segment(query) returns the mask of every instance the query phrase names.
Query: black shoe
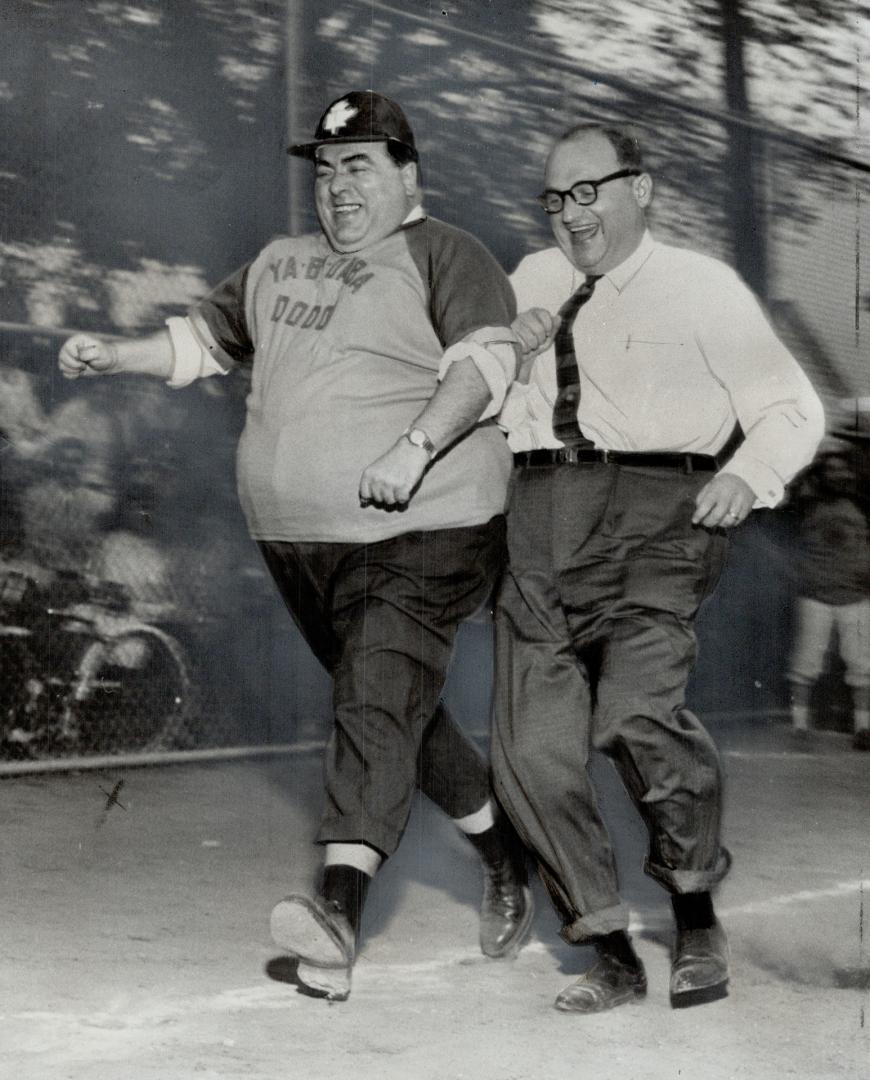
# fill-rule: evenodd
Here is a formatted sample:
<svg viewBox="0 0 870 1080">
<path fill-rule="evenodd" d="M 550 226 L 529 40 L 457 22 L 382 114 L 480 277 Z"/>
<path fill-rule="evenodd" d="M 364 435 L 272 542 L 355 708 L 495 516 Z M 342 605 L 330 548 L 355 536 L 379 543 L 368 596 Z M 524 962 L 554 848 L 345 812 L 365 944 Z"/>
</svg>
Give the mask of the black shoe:
<svg viewBox="0 0 870 1080">
<path fill-rule="evenodd" d="M 672 1008 L 680 1008 L 709 1003 L 727 996 L 729 975 L 728 958 L 728 943 L 723 929 L 717 921 L 712 928 L 679 930 L 677 934 L 671 971 L 670 986 L 670 1000 Z"/>
<path fill-rule="evenodd" d="M 531 892 L 528 886 L 523 849 L 513 830 L 503 818 L 494 825 L 484 833 L 468 835 L 469 839 L 481 856 L 484 873 L 484 886 L 481 908 L 479 937 L 481 950 L 487 957 L 498 959 L 516 955 L 530 930 L 534 911 Z"/>
<path fill-rule="evenodd" d="M 870 751 L 870 729 L 860 729 L 854 733 L 852 744 L 852 748 L 859 751 Z"/>
<path fill-rule="evenodd" d="M 292 894 L 273 907 L 270 920 L 272 939 L 298 961 L 296 976 L 299 982 L 330 1000 L 345 1000 L 350 994 L 350 978 L 356 952 L 356 934 L 349 921 L 336 906 L 320 897 L 314 899 L 298 894 Z"/>
<path fill-rule="evenodd" d="M 313 900 L 304 895 L 292 894 L 275 906 L 271 918 L 272 935 L 275 942 L 298 960 L 296 980 L 305 987 L 330 1000 L 345 1000 L 349 995 L 352 969 L 356 955 L 361 917 L 370 881 L 369 876 L 353 866 L 338 864 L 324 867 L 319 895 Z"/>
<path fill-rule="evenodd" d="M 498 959 L 514 955 L 518 952 L 530 930 L 534 911 L 532 896 L 529 887 L 504 872 L 503 868 L 486 868 L 480 918 L 479 938 L 481 951 L 490 958 Z"/>
<path fill-rule="evenodd" d="M 592 967 L 573 983 L 560 992 L 555 1001 L 557 1010 L 584 1013 L 596 1013 L 642 999 L 647 994 L 647 980 L 642 962 L 638 958 L 635 963 L 628 964 L 607 953 L 600 953 Z"/>
</svg>

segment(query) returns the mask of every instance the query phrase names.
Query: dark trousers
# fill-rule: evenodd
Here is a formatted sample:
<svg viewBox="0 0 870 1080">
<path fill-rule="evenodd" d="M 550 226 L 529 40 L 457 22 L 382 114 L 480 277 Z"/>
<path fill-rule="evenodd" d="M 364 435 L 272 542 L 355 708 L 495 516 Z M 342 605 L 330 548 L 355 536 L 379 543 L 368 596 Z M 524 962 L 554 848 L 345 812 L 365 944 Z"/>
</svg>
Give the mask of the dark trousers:
<svg viewBox="0 0 870 1080">
<path fill-rule="evenodd" d="M 721 787 L 717 749 L 699 722 L 685 707 L 684 694 L 697 647 L 692 624 L 701 601 L 715 585 L 725 558 L 725 536 L 690 525 L 696 493 L 711 474 L 595 464 L 519 469 L 513 474 L 508 516 L 509 567 L 496 605 L 497 699 L 492 751 L 495 791 L 522 836 L 537 857 L 542 876 L 564 921 L 563 936 L 573 942 L 628 926 L 627 912 L 619 899 L 612 848 L 587 771 L 590 748 L 600 749 L 612 759 L 651 834 L 646 870 L 672 892 L 704 891 L 725 874 L 729 857 L 720 847 Z"/>
<path fill-rule="evenodd" d="M 260 548 L 287 607 L 316 656 L 333 677 L 334 727 L 325 758 L 326 807 L 317 842 L 364 842 L 387 856 L 396 849 L 407 821 L 413 792 L 417 786 L 453 819 L 478 811 L 491 796 L 487 767 L 440 701 L 457 630 L 490 596 L 504 561 L 504 519 L 499 517 L 479 526 L 409 533 L 373 544 L 261 542 Z"/>
</svg>

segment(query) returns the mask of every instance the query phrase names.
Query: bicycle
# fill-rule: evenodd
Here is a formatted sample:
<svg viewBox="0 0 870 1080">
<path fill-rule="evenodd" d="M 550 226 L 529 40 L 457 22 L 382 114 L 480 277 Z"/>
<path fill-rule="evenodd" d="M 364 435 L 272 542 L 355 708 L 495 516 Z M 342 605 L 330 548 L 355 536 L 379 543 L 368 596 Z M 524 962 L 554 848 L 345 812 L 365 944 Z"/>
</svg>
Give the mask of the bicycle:
<svg viewBox="0 0 870 1080">
<path fill-rule="evenodd" d="M 184 742 L 194 698 L 190 661 L 185 648 L 170 631 L 147 620 L 131 608 L 129 597 L 121 586 L 65 572 L 54 573 L 44 585 L 27 569 L 0 569 L 0 730 L 0 756 L 40 758 L 66 753 L 88 754 L 155 751 L 175 748 Z"/>
</svg>

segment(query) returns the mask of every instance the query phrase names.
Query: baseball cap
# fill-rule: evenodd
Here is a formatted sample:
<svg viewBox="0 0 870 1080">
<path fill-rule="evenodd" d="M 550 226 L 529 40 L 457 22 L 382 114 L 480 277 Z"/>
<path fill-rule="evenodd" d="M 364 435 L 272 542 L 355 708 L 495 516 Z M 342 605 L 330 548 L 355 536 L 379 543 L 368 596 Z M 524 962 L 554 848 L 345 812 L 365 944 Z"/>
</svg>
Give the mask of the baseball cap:
<svg viewBox="0 0 870 1080">
<path fill-rule="evenodd" d="M 418 159 L 413 133 L 400 106 L 388 98 L 369 90 L 349 92 L 332 102 L 321 117 L 312 142 L 290 145 L 288 153 L 313 160 L 317 147 L 324 145 L 359 142 L 397 141 L 413 151 L 413 161 Z"/>
</svg>

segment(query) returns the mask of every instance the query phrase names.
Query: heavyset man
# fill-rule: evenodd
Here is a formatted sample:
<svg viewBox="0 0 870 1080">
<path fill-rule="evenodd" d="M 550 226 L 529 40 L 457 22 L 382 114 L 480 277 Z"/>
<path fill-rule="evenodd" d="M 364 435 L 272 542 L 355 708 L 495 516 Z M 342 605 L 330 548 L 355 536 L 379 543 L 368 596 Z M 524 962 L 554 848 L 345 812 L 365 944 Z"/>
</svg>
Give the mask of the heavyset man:
<svg viewBox="0 0 870 1080">
<path fill-rule="evenodd" d="M 272 911 L 272 936 L 299 961 L 298 981 L 336 1000 L 348 996 L 365 893 L 371 878 L 402 837 L 416 784 L 454 819 L 482 856 L 485 878 L 480 941 L 484 953 L 497 958 L 515 952 L 531 924 L 532 908 L 516 838 L 491 801 L 486 767 L 439 701 L 458 625 L 487 601 L 503 563 L 505 494 L 511 453 L 493 420 L 515 371 L 516 348 L 509 325 L 515 313 L 509 282 L 490 255 L 471 236 L 426 216 L 422 209 L 415 138 L 399 106 L 368 90 L 346 94 L 327 107 L 312 141 L 290 149 L 315 163 L 315 202 L 321 233 L 276 240 L 183 316 L 148 338 L 110 345 L 76 334 L 61 349 L 60 366 L 67 377 L 133 371 L 163 377 L 173 388 L 241 366 L 251 368 L 252 381 L 238 454 L 239 495 L 248 524 L 292 616 L 334 682 L 334 728 L 326 754 L 326 811 L 316 840 L 325 847 L 324 867 L 317 896 L 291 895 Z"/>
<path fill-rule="evenodd" d="M 523 259 L 512 279 L 521 313 L 513 324 L 532 368 L 512 388 L 500 417 L 516 459 L 508 513 L 509 569 L 497 605 L 497 703 L 492 755 L 496 792 L 537 861 L 570 943 L 595 945 L 597 961 L 555 1000 L 563 1011 L 595 1012 L 637 999 L 647 993 L 644 969 L 627 933 L 628 914 L 619 897 L 612 850 L 586 769 L 592 746 L 611 757 L 651 834 L 646 870 L 670 892 L 677 926 L 669 991 L 675 1007 L 711 1001 L 727 993 L 728 965 L 726 937 L 714 914 L 710 891 L 727 871 L 730 859 L 720 842 L 721 784 L 716 746 L 685 704 L 685 689 L 695 655 L 693 621 L 701 601 L 714 589 L 726 551 L 726 530 L 741 523 L 755 506 L 775 507 L 788 480 L 811 460 L 825 428 L 821 404 L 801 369 L 772 332 L 753 296 L 729 267 L 709 257 L 655 242 L 644 218 L 654 189 L 636 140 L 627 130 L 590 123 L 574 128 L 557 141 L 548 158 L 542 206 L 549 213 L 556 246 Z"/>
</svg>

